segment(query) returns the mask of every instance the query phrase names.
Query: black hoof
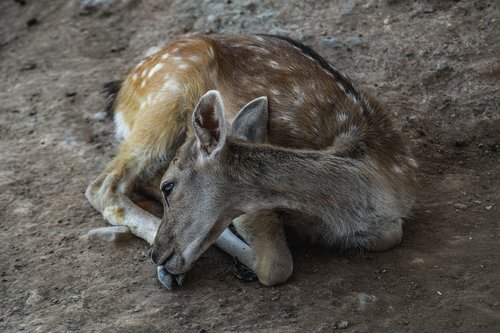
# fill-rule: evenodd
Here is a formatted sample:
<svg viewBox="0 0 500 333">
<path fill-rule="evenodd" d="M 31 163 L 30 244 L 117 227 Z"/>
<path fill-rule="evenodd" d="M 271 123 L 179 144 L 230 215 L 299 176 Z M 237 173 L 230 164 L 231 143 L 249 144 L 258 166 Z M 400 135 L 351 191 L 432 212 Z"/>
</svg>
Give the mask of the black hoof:
<svg viewBox="0 0 500 333">
<path fill-rule="evenodd" d="M 249 282 L 257 280 L 257 275 L 249 268 L 243 264 L 235 257 L 234 260 L 234 264 L 232 268 L 232 271 L 235 277 L 236 277 L 240 280 L 245 282 Z"/>
<path fill-rule="evenodd" d="M 159 281 L 166 289 L 170 291 L 174 289 L 175 285 L 174 281 L 175 281 L 177 285 L 181 286 L 183 284 L 185 276 L 184 274 L 175 275 L 171 274 L 162 266 L 157 266 L 157 276 Z"/>
</svg>

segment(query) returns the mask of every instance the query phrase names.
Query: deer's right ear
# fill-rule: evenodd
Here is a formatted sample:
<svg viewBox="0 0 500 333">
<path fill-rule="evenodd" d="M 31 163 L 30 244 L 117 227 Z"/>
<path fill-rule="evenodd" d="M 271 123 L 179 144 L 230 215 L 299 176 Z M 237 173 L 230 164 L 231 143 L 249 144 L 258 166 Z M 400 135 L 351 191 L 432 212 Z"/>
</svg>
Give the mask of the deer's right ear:
<svg viewBox="0 0 500 333">
<path fill-rule="evenodd" d="M 267 97 L 260 97 L 250 102 L 241 109 L 235 118 L 232 125 L 232 137 L 238 138 L 255 143 L 263 143 L 267 140 L 268 128 L 268 101 Z"/>
<path fill-rule="evenodd" d="M 226 127 L 223 102 L 219 91 L 211 90 L 202 96 L 193 114 L 193 126 L 197 141 L 200 157 L 203 161 L 212 162 L 218 159 L 220 151 L 224 145 L 226 138 Z"/>
</svg>

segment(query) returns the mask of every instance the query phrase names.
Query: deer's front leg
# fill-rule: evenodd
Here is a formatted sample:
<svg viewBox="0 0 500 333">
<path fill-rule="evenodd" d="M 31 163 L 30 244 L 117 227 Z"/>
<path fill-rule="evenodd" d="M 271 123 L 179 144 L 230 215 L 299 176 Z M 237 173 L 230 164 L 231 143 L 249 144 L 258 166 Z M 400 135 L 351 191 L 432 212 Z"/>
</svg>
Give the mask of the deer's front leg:
<svg viewBox="0 0 500 333">
<path fill-rule="evenodd" d="M 229 230 L 225 230 L 216 242 L 217 246 L 234 257 L 253 270 L 262 284 L 270 286 L 285 282 L 290 276 L 293 270 L 293 262 L 291 254 L 286 242 L 283 225 L 278 214 L 270 210 L 262 210 L 252 213 L 243 215 L 234 220 L 233 224 L 238 232 L 248 243 L 248 245 L 232 234 Z"/>
</svg>

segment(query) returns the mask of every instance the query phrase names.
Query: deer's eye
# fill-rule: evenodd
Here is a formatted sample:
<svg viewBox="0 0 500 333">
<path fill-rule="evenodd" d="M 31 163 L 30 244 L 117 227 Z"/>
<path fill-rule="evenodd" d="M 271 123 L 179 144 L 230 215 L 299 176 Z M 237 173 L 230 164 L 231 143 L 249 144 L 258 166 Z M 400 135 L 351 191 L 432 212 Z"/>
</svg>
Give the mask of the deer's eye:
<svg viewBox="0 0 500 333">
<path fill-rule="evenodd" d="M 171 196 L 170 195 L 174 188 L 174 183 L 172 182 L 166 182 L 161 185 L 161 191 L 164 193 L 165 197 Z"/>
</svg>

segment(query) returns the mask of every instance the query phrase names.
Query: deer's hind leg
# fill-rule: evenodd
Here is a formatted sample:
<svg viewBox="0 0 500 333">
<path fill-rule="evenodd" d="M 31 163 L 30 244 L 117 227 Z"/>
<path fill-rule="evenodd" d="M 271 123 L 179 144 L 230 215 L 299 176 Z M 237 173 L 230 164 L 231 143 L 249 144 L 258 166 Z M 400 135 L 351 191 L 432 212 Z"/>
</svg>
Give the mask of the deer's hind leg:
<svg viewBox="0 0 500 333">
<path fill-rule="evenodd" d="M 134 126 L 132 130 L 122 143 L 116 156 L 108 165 L 105 170 L 86 190 L 86 197 L 95 209 L 99 211 L 110 224 L 127 226 L 134 235 L 145 240 L 150 244 L 153 243 L 161 220 L 157 217 L 136 205 L 130 198 L 131 192 L 137 187 L 138 182 L 155 174 L 167 166 L 173 158 L 178 148 L 185 141 L 184 125 L 173 121 L 169 123 L 159 123 L 157 119 L 145 117 L 142 121 Z M 162 134 L 167 132 L 168 136 Z"/>
<path fill-rule="evenodd" d="M 293 269 L 293 262 L 291 254 L 286 241 L 283 225 L 279 214 L 271 210 L 262 210 L 243 215 L 235 219 L 233 223 L 237 231 L 245 240 L 251 248 L 253 256 L 253 261 L 250 265 L 244 262 L 248 266 L 253 269 L 260 282 L 265 285 L 270 286 L 285 282 L 291 276 Z"/>
</svg>

